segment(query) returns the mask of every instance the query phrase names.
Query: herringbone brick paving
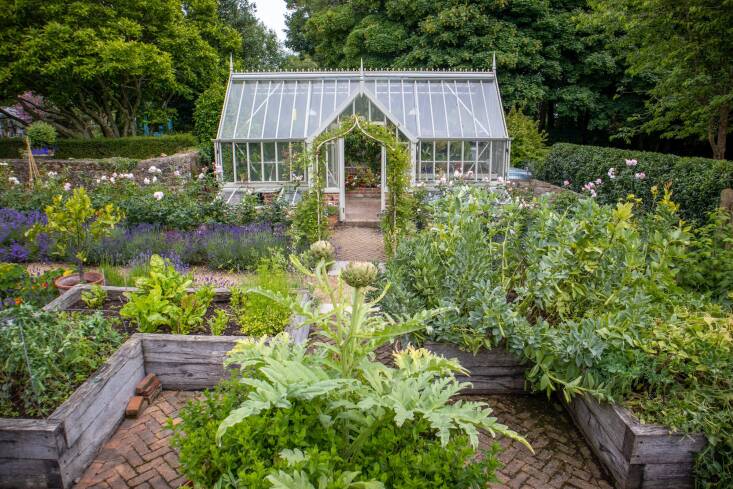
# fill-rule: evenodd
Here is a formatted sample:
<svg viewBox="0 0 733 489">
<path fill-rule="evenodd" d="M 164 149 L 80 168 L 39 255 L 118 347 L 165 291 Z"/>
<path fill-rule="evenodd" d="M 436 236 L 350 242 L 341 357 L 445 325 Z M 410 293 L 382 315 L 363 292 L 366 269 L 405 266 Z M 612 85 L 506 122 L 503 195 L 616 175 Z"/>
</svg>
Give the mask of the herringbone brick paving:
<svg viewBox="0 0 733 489">
<path fill-rule="evenodd" d="M 561 407 L 541 397 L 497 395 L 470 399 L 488 401 L 499 421 L 527 437 L 535 451 L 534 455 L 518 442 L 502 439 L 497 440 L 504 450 L 498 456 L 504 465 L 497 473 L 499 482 L 491 485 L 491 489 L 612 489 L 597 461 Z M 107 442 L 74 489 L 176 489 L 187 481 L 177 470 L 179 466 L 177 454 L 169 445 L 170 431 L 164 428 L 169 417 L 175 418 L 179 409 L 189 400 L 195 397 L 197 393 L 165 391 L 137 420 L 125 420 L 111 439 Z M 483 434 L 480 438 L 480 446 L 484 451 L 496 440 Z"/>
</svg>

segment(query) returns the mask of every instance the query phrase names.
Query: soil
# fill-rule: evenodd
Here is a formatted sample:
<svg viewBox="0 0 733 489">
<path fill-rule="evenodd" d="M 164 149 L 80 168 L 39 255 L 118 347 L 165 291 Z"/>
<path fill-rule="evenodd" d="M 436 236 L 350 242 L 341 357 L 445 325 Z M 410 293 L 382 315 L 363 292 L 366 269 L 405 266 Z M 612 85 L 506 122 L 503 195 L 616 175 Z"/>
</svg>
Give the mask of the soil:
<svg viewBox="0 0 733 489">
<path fill-rule="evenodd" d="M 127 301 L 124 297 L 114 299 L 108 299 L 101 309 L 89 309 L 81 300 L 65 311 L 87 313 L 100 312 L 106 317 L 119 319 L 113 327 L 127 336 L 131 335 L 138 332 L 136 324 L 131 320 L 119 317 L 119 311 Z M 221 335 L 228 336 L 244 336 L 234 317 L 232 310 L 228 302 L 212 302 L 205 315 L 202 324 L 195 330 L 190 333 L 192 335 L 211 335 L 207 325 L 209 319 L 215 315 L 215 311 L 221 309 L 229 314 L 230 320 L 225 330 Z M 162 327 L 157 333 L 171 333 L 168 328 Z"/>
</svg>

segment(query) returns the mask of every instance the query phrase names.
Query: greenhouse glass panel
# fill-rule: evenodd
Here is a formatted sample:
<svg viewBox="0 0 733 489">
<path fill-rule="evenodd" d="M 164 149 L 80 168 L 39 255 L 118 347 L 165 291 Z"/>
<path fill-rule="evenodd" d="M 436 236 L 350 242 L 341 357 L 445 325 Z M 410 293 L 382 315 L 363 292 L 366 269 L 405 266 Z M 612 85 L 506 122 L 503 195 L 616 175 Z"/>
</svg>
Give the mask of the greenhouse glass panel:
<svg viewBox="0 0 733 489">
<path fill-rule="evenodd" d="M 436 180 L 442 177 L 448 177 L 448 143 L 445 141 L 435 141 L 435 168 L 434 172 Z"/>
<path fill-rule="evenodd" d="M 306 134 L 310 134 L 318 130 L 320 126 L 320 116 L 322 95 L 325 88 L 325 80 L 311 82 L 311 99 L 308 114 Z"/>
<path fill-rule="evenodd" d="M 477 149 L 477 142 L 472 141 L 468 142 L 468 141 L 464 143 L 464 172 L 467 178 L 472 177 L 475 179 L 478 179 L 476 167 Z"/>
<path fill-rule="evenodd" d="M 276 143 L 272 142 L 265 142 L 262 144 L 263 150 L 262 154 L 263 158 L 263 181 L 277 181 L 276 170 Z"/>
<path fill-rule="evenodd" d="M 247 147 L 247 143 L 242 143 L 238 144 L 235 144 L 236 154 L 236 181 L 243 182 L 249 180 L 248 173 L 248 166 Z"/>
<path fill-rule="evenodd" d="M 289 82 L 284 84 L 276 126 L 276 139 L 289 139 L 291 136 L 291 127 L 293 120 L 295 91 L 297 82 Z"/>
<path fill-rule="evenodd" d="M 420 143 L 419 144 L 419 152 L 420 156 L 419 167 L 419 173 L 418 178 L 422 180 L 434 180 L 434 143 L 431 141 L 425 141 Z"/>
<path fill-rule="evenodd" d="M 291 175 L 295 176 L 296 180 L 300 177 L 301 180 L 305 180 L 306 174 L 307 169 L 302 166 L 299 160 L 300 155 L 304 152 L 304 144 L 301 142 L 292 142 L 290 147 L 291 155 L 290 162 L 291 160 Z"/>
<path fill-rule="evenodd" d="M 416 99 L 417 110 L 419 118 L 419 136 L 425 138 L 430 138 L 434 134 L 433 123 L 433 116 L 427 82 L 418 82 L 416 85 L 417 92 Z"/>
<path fill-rule="evenodd" d="M 248 119 L 249 123 L 246 134 L 241 133 L 238 129 L 237 134 L 237 138 L 243 138 L 260 139 L 262 135 L 266 112 L 270 98 L 273 83 L 270 81 L 258 84 L 252 102 L 252 111 Z"/>
<path fill-rule="evenodd" d="M 353 113 L 363 117 L 368 120 L 369 116 L 369 101 L 367 97 L 363 95 L 359 95 L 354 101 L 353 107 Z"/>
<path fill-rule="evenodd" d="M 429 82 L 431 108 L 433 115 L 433 125 L 434 131 L 431 137 L 440 138 L 448 138 L 448 125 L 446 117 L 446 103 L 443 94 L 443 88 L 441 82 Z"/>
<path fill-rule="evenodd" d="M 323 90 L 323 97 L 321 101 L 321 105 L 319 107 L 319 119 L 318 123 L 315 127 L 311 128 L 316 130 L 322 126 L 328 119 L 329 114 L 332 114 L 335 102 L 335 81 L 326 81 Z"/>
<path fill-rule="evenodd" d="M 220 143 L 220 156 L 222 165 L 223 175 L 223 180 L 226 182 L 234 182 L 233 169 L 233 160 L 232 143 Z"/>
<path fill-rule="evenodd" d="M 453 174 L 457 171 L 463 174 L 463 151 L 462 147 L 463 145 L 461 141 L 449 141 L 449 166 L 448 170 L 449 174 Z"/>
<path fill-rule="evenodd" d="M 288 181 L 291 179 L 290 174 L 290 144 L 287 142 L 277 142 L 277 179 L 279 181 Z"/>
<path fill-rule="evenodd" d="M 238 112 L 239 104 L 242 99 L 242 89 L 245 84 L 243 83 L 232 83 L 226 107 L 224 108 L 221 129 L 221 133 L 231 138 L 234 133 L 234 129 L 238 119 Z"/>
<path fill-rule="evenodd" d="M 249 157 L 249 181 L 254 182 L 262 181 L 262 160 L 261 143 L 248 143 Z"/>
<path fill-rule="evenodd" d="M 478 152 L 477 175 L 479 179 L 490 178 L 491 176 L 490 166 L 491 164 L 491 142 L 478 142 Z"/>
<path fill-rule="evenodd" d="M 503 176 L 504 174 L 505 159 L 506 153 L 505 154 L 506 145 L 506 141 L 494 141 L 493 144 L 492 171 L 493 174 Z"/>
<path fill-rule="evenodd" d="M 279 83 L 273 82 L 270 89 L 263 113 L 266 115 L 262 123 L 262 127 L 260 135 L 261 139 L 273 139 L 277 137 L 276 133 L 279 116 L 281 96 L 283 92 L 284 82 Z"/>
<path fill-rule="evenodd" d="M 290 137 L 295 138 L 306 138 L 305 128 L 309 96 L 310 92 L 311 81 L 301 81 L 296 83 L 293 107 L 291 133 Z"/>
<path fill-rule="evenodd" d="M 257 82 L 249 82 L 244 84 L 242 92 L 242 96 L 237 108 L 238 114 L 237 120 L 232 129 L 231 136 L 229 137 L 238 138 L 245 138 L 248 132 L 250 125 L 250 120 L 249 120 L 253 106 L 253 98 L 255 97 Z"/>
<path fill-rule="evenodd" d="M 474 109 L 474 116 L 477 127 L 477 137 L 491 137 L 491 127 L 488 121 L 488 117 L 486 113 L 486 106 L 484 94 L 479 83 L 473 82 L 470 83 L 471 91 L 471 98 Z"/>
</svg>

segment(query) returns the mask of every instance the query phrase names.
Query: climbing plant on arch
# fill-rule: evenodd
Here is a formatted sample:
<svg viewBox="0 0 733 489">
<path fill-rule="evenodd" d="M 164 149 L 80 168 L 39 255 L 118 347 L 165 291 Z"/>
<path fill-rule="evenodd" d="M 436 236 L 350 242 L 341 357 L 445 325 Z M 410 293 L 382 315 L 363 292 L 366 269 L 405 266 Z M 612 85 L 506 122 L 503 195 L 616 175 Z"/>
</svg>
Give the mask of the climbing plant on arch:
<svg viewBox="0 0 733 489">
<path fill-rule="evenodd" d="M 380 143 L 387 149 L 387 163 L 386 182 L 388 191 L 385 211 L 382 218 L 381 225 L 384 237 L 385 250 L 388 256 L 393 254 L 400 238 L 410 230 L 412 223 L 410 217 L 412 196 L 409 191 L 410 179 L 409 175 L 410 161 L 409 153 L 405 145 L 400 144 L 394 132 L 384 125 L 372 123 L 357 115 L 353 115 L 342 120 L 338 126 L 323 133 L 314 140 L 308 155 L 312 168 L 316 169 L 312 174 L 311 186 L 317 197 L 318 206 L 317 210 L 318 228 L 322 227 L 319 219 L 323 219 L 323 193 L 326 175 L 326 159 L 321 157 L 321 151 L 326 143 L 343 137 L 355 130 L 359 130 L 366 136 Z"/>
</svg>

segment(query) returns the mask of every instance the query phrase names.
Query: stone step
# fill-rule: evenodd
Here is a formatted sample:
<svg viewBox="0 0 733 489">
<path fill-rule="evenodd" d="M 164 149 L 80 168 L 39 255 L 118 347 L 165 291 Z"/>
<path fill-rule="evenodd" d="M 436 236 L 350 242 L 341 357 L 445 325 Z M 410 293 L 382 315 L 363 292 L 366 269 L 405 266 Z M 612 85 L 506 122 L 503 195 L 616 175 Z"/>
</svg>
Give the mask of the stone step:
<svg viewBox="0 0 733 489">
<path fill-rule="evenodd" d="M 340 227 L 365 227 L 370 228 L 379 229 L 380 225 L 380 220 L 344 220 L 346 221 L 339 222 L 337 226 Z"/>
</svg>

